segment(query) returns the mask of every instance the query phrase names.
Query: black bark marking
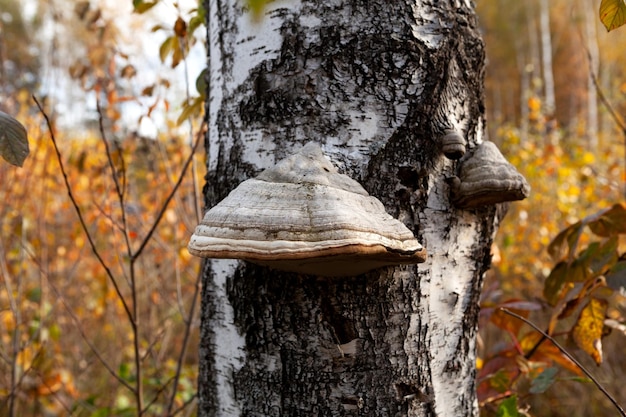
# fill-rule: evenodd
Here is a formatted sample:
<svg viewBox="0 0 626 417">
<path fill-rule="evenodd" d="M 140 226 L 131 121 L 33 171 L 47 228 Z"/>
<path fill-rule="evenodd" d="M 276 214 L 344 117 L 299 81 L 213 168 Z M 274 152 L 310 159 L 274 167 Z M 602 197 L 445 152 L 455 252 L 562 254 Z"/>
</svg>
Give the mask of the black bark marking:
<svg viewBox="0 0 626 417">
<path fill-rule="evenodd" d="M 330 325 L 332 332 L 335 337 L 335 341 L 338 345 L 347 343 L 357 338 L 359 336 L 356 332 L 354 324 L 352 321 L 345 318 L 340 315 L 328 299 L 321 299 L 321 305 L 322 319 Z"/>
<path fill-rule="evenodd" d="M 403 347 L 390 345 L 388 340 L 401 340 L 408 329 L 406 318 L 409 306 L 416 305 L 410 298 L 419 282 L 404 283 L 414 290 L 399 285 L 391 279 L 381 281 L 377 275 L 368 275 L 342 280 L 333 280 L 282 273 L 246 263 L 228 283 L 228 295 L 235 311 L 235 322 L 245 336 L 249 352 L 244 368 L 234 374 L 235 386 L 241 387 L 239 392 L 249 393 L 251 388 L 265 393 L 263 397 L 238 398 L 245 415 L 299 415 L 372 415 L 386 408 L 392 415 L 406 408 L 405 399 L 398 400 L 392 388 L 398 379 L 408 380 L 409 376 L 395 374 L 393 362 L 407 360 Z M 365 352 L 346 359 L 337 348 L 336 336 L 342 344 L 358 338 Z M 412 385 L 425 392 L 428 383 L 416 382 Z M 267 357 L 274 357 L 274 369 L 267 369 Z M 360 407 L 352 408 L 355 397 Z M 400 339 L 389 335 L 400 332 Z M 325 321 L 334 327 L 330 330 Z"/>
</svg>

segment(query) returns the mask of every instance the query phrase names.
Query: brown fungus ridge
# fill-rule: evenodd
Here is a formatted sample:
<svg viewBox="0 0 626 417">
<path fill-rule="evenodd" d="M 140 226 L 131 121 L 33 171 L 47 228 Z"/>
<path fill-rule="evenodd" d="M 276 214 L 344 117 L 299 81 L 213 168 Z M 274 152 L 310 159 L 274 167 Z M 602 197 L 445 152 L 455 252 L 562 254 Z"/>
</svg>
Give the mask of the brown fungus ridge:
<svg viewBox="0 0 626 417">
<path fill-rule="evenodd" d="M 193 255 L 210 258 L 240 259 L 282 270 L 320 276 L 345 276 L 358 275 L 377 268 L 394 265 L 419 263 L 425 260 L 425 250 L 406 226 L 388 214 L 381 202 L 367 193 L 359 183 L 340 173 L 324 156 L 319 145 L 310 142 L 299 152 L 281 161 L 275 166 L 264 171 L 255 178 L 244 181 L 223 200 L 207 212 L 191 238 L 188 248 Z"/>
<path fill-rule="evenodd" d="M 458 170 L 458 176 L 449 179 L 452 203 L 459 208 L 472 208 L 525 199 L 530 194 L 530 187 L 525 178 L 517 171 L 515 167 L 506 160 L 494 143 L 486 141 L 480 144 L 469 157 L 461 161 Z"/>
</svg>

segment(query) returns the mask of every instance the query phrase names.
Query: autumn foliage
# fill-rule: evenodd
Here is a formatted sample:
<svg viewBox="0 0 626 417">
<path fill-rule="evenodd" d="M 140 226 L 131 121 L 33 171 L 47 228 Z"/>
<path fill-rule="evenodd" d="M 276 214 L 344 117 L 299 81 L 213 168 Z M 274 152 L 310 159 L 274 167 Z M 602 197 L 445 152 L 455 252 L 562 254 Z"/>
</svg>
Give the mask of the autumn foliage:
<svg viewBox="0 0 626 417">
<path fill-rule="evenodd" d="M 122 210 L 112 177 L 103 140 L 96 131 L 74 138 L 55 132 L 72 191 L 102 262 L 94 254 L 68 195 L 50 137 L 40 115 L 24 113 L 22 119 L 28 127 L 32 151 L 21 170 L 5 164 L 0 165 L 2 236 L 0 247 L 0 265 L 4 284 L 0 292 L 0 304 L 8 307 L 0 311 L 0 338 L 2 354 L 0 388 L 1 397 L 15 396 L 20 415 L 117 415 L 131 409 L 134 401 L 132 391 L 123 386 L 122 382 L 133 384 L 136 373 L 134 359 L 132 326 L 123 303 L 138 311 L 132 318 L 139 327 L 138 336 L 146 395 L 153 411 L 167 407 L 174 375 L 179 372 L 175 403 L 177 408 L 195 396 L 195 350 L 183 353 L 185 327 L 197 327 L 189 313 L 196 290 L 199 262 L 189 256 L 184 245 L 197 220 L 193 184 L 189 175 L 165 211 L 157 228 L 136 264 L 136 287 L 131 286 L 126 238 L 131 249 L 135 252 L 149 232 L 191 152 L 185 137 L 172 136 L 154 141 L 131 136 L 111 144 L 118 175 L 125 184 L 124 208 L 126 226 L 122 225 Z M 182 353 L 182 367 L 177 370 L 177 360 Z"/>
<path fill-rule="evenodd" d="M 532 140 L 522 142 L 514 128 L 501 128 L 499 132 L 505 153 L 527 178 L 533 190 L 530 199 L 512 205 L 500 228 L 494 247 L 494 264 L 485 285 L 481 311 L 481 348 L 479 354 L 478 392 L 484 415 L 518 415 L 530 405 L 540 404 L 572 395 L 571 383 L 577 383 L 595 399 L 594 389 L 601 396 L 581 369 L 547 337 L 506 312 L 511 311 L 530 320 L 546 333 L 565 344 L 575 357 L 588 356 L 585 366 L 602 365 L 606 356 L 612 356 L 611 362 L 620 362 L 620 352 L 602 342 L 613 329 L 624 338 L 624 300 L 622 295 L 626 251 L 620 240 L 626 232 L 626 205 L 611 203 L 620 199 L 625 181 L 621 157 L 608 148 L 594 154 L 570 139 L 559 137 L 557 142 L 546 140 L 546 136 L 533 135 Z M 545 116 L 541 113 L 540 100 L 529 100 L 530 114 L 535 116 L 532 128 L 539 133 L 545 130 Z M 604 381 L 618 395 L 622 385 Z M 566 391 L 548 390 L 558 382 L 567 387 Z M 587 415 L 573 413 L 566 408 L 563 415 Z"/>
<path fill-rule="evenodd" d="M 166 114 L 164 132 L 155 138 L 146 138 L 122 124 L 123 105 L 131 101 L 148 103 L 137 124 L 157 111 L 169 111 L 170 103 L 150 84 L 134 95 L 127 95 L 125 85 L 137 75 L 127 56 L 118 52 L 114 24 L 87 2 L 77 2 L 75 10 L 80 26 L 89 34 L 90 53 L 67 69 L 85 94 L 96 98 L 95 121 L 76 130 L 58 128 L 54 109 L 45 100 L 22 89 L 2 106 L 27 128 L 31 151 L 20 169 L 3 162 L 0 166 L 1 229 L 0 250 L 0 359 L 0 414 L 9 416 L 26 415 L 120 416 L 127 415 L 170 415 L 193 412 L 196 393 L 197 351 L 188 347 L 197 345 L 197 320 L 200 262 L 187 253 L 186 243 L 201 214 L 198 175 L 204 157 L 196 151 L 204 133 L 199 116 L 202 107 L 189 110 L 190 96 L 177 108 L 178 114 Z M 179 52 L 183 59 L 191 42 L 171 28 Z M 157 88 L 166 89 L 170 86 L 161 80 Z"/>
<path fill-rule="evenodd" d="M 194 156 L 192 145 L 204 132 L 200 122 L 206 84 L 202 73 L 197 77 L 195 93 L 174 106 L 164 97 L 171 84 L 165 78 L 142 84 L 128 56 L 120 52 L 114 23 L 106 20 L 93 4 L 81 1 L 73 5 L 90 53 L 64 68 L 86 95 L 99 97 L 92 110 L 98 118 L 75 131 L 58 127 L 53 110 L 43 98 L 40 110 L 24 85 L 14 88 L 1 107 L 27 128 L 31 153 L 19 168 L 0 162 L 0 415 L 63 416 L 118 416 L 191 414 L 196 393 L 199 261 L 190 257 L 185 247 L 198 219 L 201 199 L 197 179 L 203 172 L 202 151 Z M 541 80 L 531 78 L 524 91 L 524 72 L 537 73 L 530 65 L 514 76 L 488 72 L 487 97 L 489 112 L 489 128 L 492 139 L 532 185 L 531 198 L 511 205 L 493 245 L 493 269 L 487 273 L 481 304 L 477 386 L 482 416 L 577 416 L 613 414 L 615 410 L 576 363 L 552 341 L 560 343 L 602 382 L 618 400 L 626 401 L 626 388 L 620 383 L 626 369 L 621 348 L 626 334 L 623 289 L 626 285 L 626 224 L 624 148 L 622 132 L 612 126 L 590 142 L 584 122 L 565 123 L 564 111 L 547 109 L 540 92 Z M 171 67 L 182 65 L 193 42 L 192 34 L 205 20 L 201 6 L 191 14 L 151 28 L 167 36 L 157 47 L 162 61 Z M 498 1 L 499 9 L 480 1 L 479 10 L 489 22 L 486 37 L 491 64 L 511 71 L 510 44 L 519 47 L 517 59 L 525 53 L 524 39 L 507 39 L 510 21 L 496 15 L 508 10 Z M 163 132 L 150 140 L 122 126 L 123 102 L 141 101 L 146 119 L 161 111 L 166 115 Z M 579 81 L 587 75 L 567 72 L 587 62 L 579 57 L 576 65 L 562 65 L 556 85 L 572 85 L 559 101 L 583 102 Z M 611 28 L 616 27 L 624 2 L 601 1 Z M 581 46 L 570 42 L 554 52 L 568 64 L 577 58 L 570 51 Z M 159 1 L 132 1 L 137 13 L 149 12 Z M 623 74 L 615 69 L 613 85 L 623 96 Z M 512 84 L 516 100 L 502 100 L 502 90 Z M 527 3 L 517 2 L 508 11 L 528 13 Z M 259 14 L 265 2 L 252 0 L 251 8 Z M 547 337 L 508 311 L 534 323 Z M 123 87 L 136 82 L 133 95 Z M 613 101 L 619 114 L 625 103 Z M 501 46 L 493 31 L 508 42 Z M 515 31 L 526 30 L 518 20 Z"/>
</svg>

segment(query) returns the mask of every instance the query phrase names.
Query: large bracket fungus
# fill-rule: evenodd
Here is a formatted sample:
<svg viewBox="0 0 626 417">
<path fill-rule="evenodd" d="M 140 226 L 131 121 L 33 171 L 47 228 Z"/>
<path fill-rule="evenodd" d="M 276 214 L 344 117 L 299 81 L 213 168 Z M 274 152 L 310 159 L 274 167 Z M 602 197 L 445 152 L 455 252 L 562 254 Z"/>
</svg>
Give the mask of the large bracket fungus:
<svg viewBox="0 0 626 417">
<path fill-rule="evenodd" d="M 517 171 L 515 167 L 506 160 L 494 143 L 486 141 L 478 145 L 469 157 L 460 161 L 458 169 L 458 176 L 453 177 L 448 181 L 451 191 L 451 201 L 457 208 L 474 208 L 527 198 L 530 192 L 530 186 L 522 175 Z"/>
<path fill-rule="evenodd" d="M 324 156 L 319 145 L 310 142 L 298 152 L 259 174 L 256 178 L 244 181 L 223 200 L 207 212 L 191 238 L 188 248 L 193 255 L 210 258 L 226 258 L 241 259 L 278 269 L 312 275 L 331 276 L 344 276 L 357 275 L 383 266 L 420 263 L 425 260 L 425 250 L 406 226 L 388 214 L 379 200 L 369 195 L 360 184 L 339 172 Z"/>
</svg>

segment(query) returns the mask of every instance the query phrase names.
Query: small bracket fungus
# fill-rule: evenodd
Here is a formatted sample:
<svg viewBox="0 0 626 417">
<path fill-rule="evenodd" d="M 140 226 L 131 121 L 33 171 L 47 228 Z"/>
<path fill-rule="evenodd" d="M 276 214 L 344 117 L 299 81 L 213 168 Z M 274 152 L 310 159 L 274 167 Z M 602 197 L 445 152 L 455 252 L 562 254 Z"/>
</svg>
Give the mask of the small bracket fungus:
<svg viewBox="0 0 626 417">
<path fill-rule="evenodd" d="M 461 158 L 465 155 L 466 149 L 466 142 L 462 135 L 454 130 L 448 129 L 445 130 L 443 138 L 441 140 L 442 151 L 447 158 L 453 160 L 457 160 Z"/>
<path fill-rule="evenodd" d="M 425 261 L 425 250 L 406 226 L 388 214 L 379 200 L 369 195 L 357 182 L 342 174 L 325 158 L 318 144 L 309 143 L 298 152 L 259 174 L 256 178 L 244 181 L 223 200 L 207 212 L 191 238 L 188 248 L 193 255 L 210 258 L 230 258 L 241 259 L 283 270 L 313 275 L 332 276 L 344 276 L 357 275 L 382 266 L 419 263 Z"/>
<path fill-rule="evenodd" d="M 504 157 L 494 143 L 485 141 L 479 145 L 469 157 L 461 161 L 458 170 L 458 177 L 453 177 L 448 180 L 451 190 L 451 201 L 457 208 L 471 208 L 524 199 L 530 194 L 530 187 L 525 179 Z"/>
</svg>

